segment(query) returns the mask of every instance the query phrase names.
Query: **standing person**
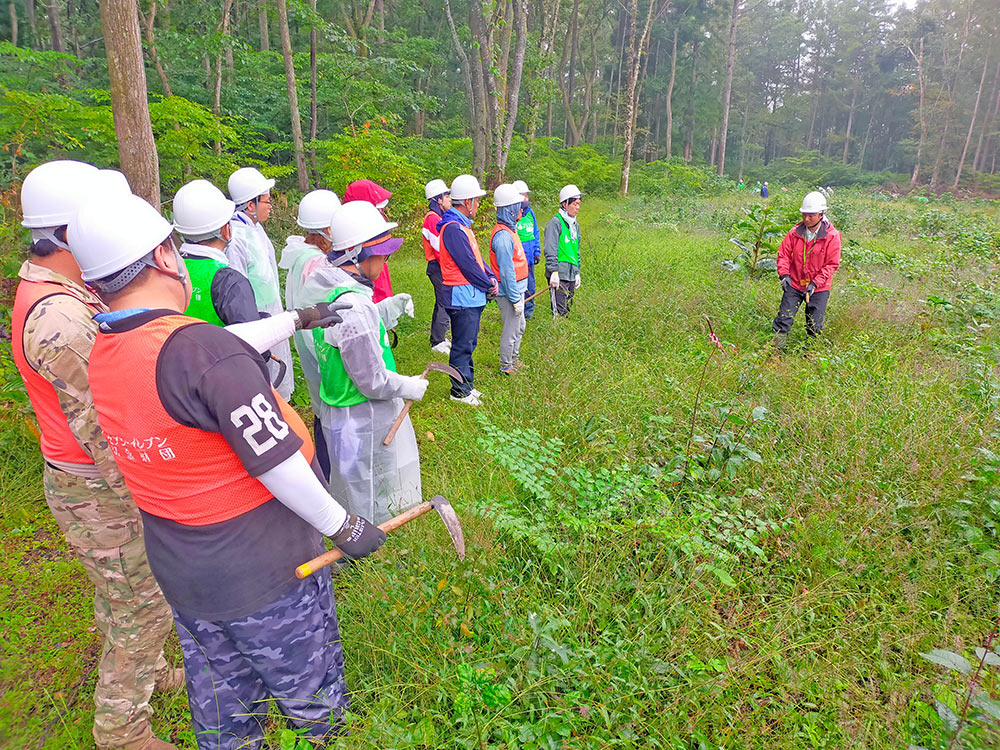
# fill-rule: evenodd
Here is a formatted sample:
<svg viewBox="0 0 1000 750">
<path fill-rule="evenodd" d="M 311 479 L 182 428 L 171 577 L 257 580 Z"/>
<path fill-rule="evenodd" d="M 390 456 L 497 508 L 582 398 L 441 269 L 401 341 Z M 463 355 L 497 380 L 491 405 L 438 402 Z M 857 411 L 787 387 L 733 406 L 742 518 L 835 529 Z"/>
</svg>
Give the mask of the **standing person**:
<svg viewBox="0 0 1000 750">
<path fill-rule="evenodd" d="M 822 330 L 834 274 L 839 266 L 841 258 L 841 234 L 824 215 L 827 208 L 826 198 L 820 192 L 810 192 L 805 196 L 800 209 L 802 220 L 792 228 L 780 244 L 777 259 L 777 270 L 783 292 L 777 316 L 773 322 L 774 344 L 779 351 L 784 349 L 797 312 L 802 302 L 806 302 L 806 331 L 811 338 L 817 336 Z"/>
<path fill-rule="evenodd" d="M 374 181 L 363 179 L 352 182 L 345 188 L 344 197 L 344 202 L 365 201 L 373 204 L 388 222 L 386 209 L 392 193 Z M 377 304 L 383 300 L 393 296 L 393 289 L 387 264 L 375 282 L 373 302 Z"/>
<path fill-rule="evenodd" d="M 176 746 L 154 737 L 150 724 L 150 697 L 154 690 L 177 689 L 183 684 L 182 671 L 168 667 L 161 650 L 171 628 L 171 613 L 146 559 L 141 518 L 100 429 L 88 381 L 88 368 L 97 328 L 94 316 L 108 309 L 83 283 L 80 268 L 69 251 L 65 230 L 80 203 L 95 195 L 95 167 L 75 161 L 53 161 L 33 169 L 24 180 L 21 193 L 23 223 L 32 233 L 31 257 L 23 263 L 11 317 L 12 353 L 38 421 L 41 439 L 44 495 L 50 511 L 94 587 L 94 617 L 102 642 L 94 699 L 93 736 L 98 749 L 169 750 Z M 101 194 L 111 198 L 113 185 L 106 183 Z M 127 195 L 127 184 L 119 187 Z"/>
<path fill-rule="evenodd" d="M 563 316 L 567 316 L 572 306 L 574 294 L 581 284 L 579 247 L 581 235 L 577 217 L 580 208 L 582 195 L 579 189 L 571 184 L 563 187 L 559 194 L 560 209 L 547 224 L 544 233 L 545 272 L 548 279 L 550 288 L 554 290 L 554 313 Z"/>
<path fill-rule="evenodd" d="M 245 167 L 235 171 L 228 179 L 229 195 L 236 205 L 236 213 L 231 223 L 233 238 L 226 248 L 226 255 L 231 267 L 247 276 L 253 289 L 258 310 L 270 316 L 283 312 L 274 247 L 263 226 L 269 217 L 271 209 L 271 191 L 275 181 L 264 177 L 256 168 Z M 268 367 L 276 389 L 283 399 L 289 399 L 295 386 L 290 344 L 286 339 L 273 346 Z"/>
<path fill-rule="evenodd" d="M 502 327 L 499 351 L 501 374 L 512 375 L 521 365 L 519 350 L 525 327 L 525 292 L 527 288 L 530 269 L 521 241 L 516 230 L 517 218 L 521 211 L 524 196 L 509 184 L 502 184 L 495 189 L 494 194 L 497 222 L 492 231 L 490 249 L 490 264 L 499 286 L 497 301 L 501 313 Z"/>
<path fill-rule="evenodd" d="M 768 181 L 764 181 L 762 186 L 760 190 L 760 196 L 765 199 L 769 197 Z"/>
<path fill-rule="evenodd" d="M 340 636 L 328 569 L 299 581 L 294 566 L 324 550 L 324 534 L 351 558 L 360 559 L 378 548 L 386 536 L 366 519 L 347 513 L 325 490 L 310 465 L 314 451 L 303 422 L 269 384 L 267 369 L 250 346 L 227 331 L 182 314 L 189 302 L 190 288 L 183 263 L 171 240 L 171 226 L 147 203 L 132 195 L 81 207 L 69 226 L 69 241 L 84 277 L 112 310 L 97 316 L 99 327 L 90 362 L 91 389 L 103 432 L 142 516 L 148 561 L 172 609 L 183 652 L 192 721 L 200 750 L 260 747 L 270 701 L 309 737 L 324 738 L 338 730 L 348 704 Z"/>
<path fill-rule="evenodd" d="M 332 241 L 328 261 L 315 270 L 305 284 L 304 295 L 311 300 L 317 290 L 324 300 L 349 305 L 340 313 L 344 321 L 334 328 L 312 333 L 320 375 L 319 397 L 314 406 L 329 454 L 331 494 L 341 499 L 352 513 L 362 514 L 379 524 L 422 500 L 419 455 L 415 435 L 408 416 L 389 447 L 382 443 L 403 405 L 402 399 L 421 400 L 427 388 L 426 378 L 398 375 L 382 313 L 372 301 L 374 283 L 384 268 L 386 258 L 398 249 L 403 239 L 390 236 L 397 224 L 387 222 L 371 204 L 363 201 L 346 202 L 333 216 L 330 232 Z"/>
<path fill-rule="evenodd" d="M 449 318 L 446 306 L 446 296 L 442 281 L 440 261 L 440 242 L 438 223 L 446 211 L 451 208 L 450 190 L 442 179 L 433 179 L 425 187 L 425 196 L 428 201 L 428 212 L 425 217 L 421 232 L 427 266 L 426 273 L 432 284 L 434 290 L 435 300 L 431 321 L 430 338 L 432 350 L 444 354 L 450 354 L 451 342 L 446 339 L 449 328 Z"/>
<path fill-rule="evenodd" d="M 230 224 L 235 212 L 235 203 L 225 197 L 221 191 L 206 180 L 200 179 L 188 183 L 178 190 L 172 202 L 175 229 L 185 240 L 179 249 L 191 279 L 192 295 L 186 314 L 220 326 L 260 320 L 252 286 L 246 276 L 230 267 L 225 251 L 232 238 L 232 228 Z"/>
<path fill-rule="evenodd" d="M 317 268 L 326 262 L 326 254 L 330 249 L 330 226 L 334 212 L 342 205 L 335 192 L 321 189 L 306 194 L 300 202 L 297 214 L 297 224 L 305 230 L 305 235 L 292 235 L 287 238 L 279 266 L 287 270 L 285 292 L 285 304 L 288 309 L 308 306 L 324 300 L 318 298 L 306 304 L 303 292 L 306 281 Z M 311 331 L 298 330 L 293 336 L 294 345 L 299 357 L 301 369 L 306 382 L 314 414 L 313 432 L 316 445 L 317 460 L 324 477 L 328 482 L 330 477 L 330 466 L 329 457 L 316 409 L 320 399 L 320 373 Z"/>
<path fill-rule="evenodd" d="M 517 222 L 516 229 L 519 238 L 522 244 L 529 268 L 529 273 L 527 282 L 526 297 L 531 297 L 536 293 L 535 267 L 541 259 L 541 251 L 540 232 L 535 215 L 530 205 L 530 191 L 525 181 L 517 179 L 513 184 L 514 189 L 523 195 L 522 210 L 520 217 Z M 535 306 L 534 300 L 526 300 L 524 316 L 526 320 L 532 317 Z"/>
<path fill-rule="evenodd" d="M 486 194 L 473 175 L 458 175 L 451 185 L 452 207 L 444 213 L 438 224 L 440 236 L 440 259 L 443 283 L 446 295 L 445 306 L 448 311 L 452 330 L 452 346 L 449 359 L 450 364 L 463 375 L 464 381 L 452 380 L 451 399 L 475 406 L 480 405 L 481 392 L 474 388 L 474 371 L 473 354 L 477 345 L 481 316 L 489 295 L 497 295 L 499 283 L 484 262 L 471 226 L 480 206 L 480 198 Z"/>
</svg>

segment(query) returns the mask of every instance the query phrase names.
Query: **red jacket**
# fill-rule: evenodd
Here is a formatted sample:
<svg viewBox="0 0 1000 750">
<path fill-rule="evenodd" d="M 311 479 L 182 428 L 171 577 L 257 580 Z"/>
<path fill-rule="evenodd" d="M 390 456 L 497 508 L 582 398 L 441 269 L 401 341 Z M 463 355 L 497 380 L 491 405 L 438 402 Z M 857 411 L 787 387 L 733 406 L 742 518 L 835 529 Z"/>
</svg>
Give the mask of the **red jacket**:
<svg viewBox="0 0 1000 750">
<path fill-rule="evenodd" d="M 345 188 L 344 195 L 345 202 L 360 200 L 369 202 L 375 205 L 390 198 L 392 193 L 378 184 L 370 180 L 365 179 L 352 182 Z M 390 273 L 387 264 L 374 283 L 373 303 L 377 303 L 393 295 Z"/>
<path fill-rule="evenodd" d="M 789 275 L 794 287 L 800 291 L 805 291 L 810 282 L 814 284 L 816 291 L 827 291 L 831 288 L 833 276 L 841 262 L 841 234 L 825 217 L 821 224 L 816 238 L 809 243 L 805 238 L 805 226 L 801 221 L 793 227 L 781 242 L 777 257 L 777 272 L 779 276 Z"/>
</svg>

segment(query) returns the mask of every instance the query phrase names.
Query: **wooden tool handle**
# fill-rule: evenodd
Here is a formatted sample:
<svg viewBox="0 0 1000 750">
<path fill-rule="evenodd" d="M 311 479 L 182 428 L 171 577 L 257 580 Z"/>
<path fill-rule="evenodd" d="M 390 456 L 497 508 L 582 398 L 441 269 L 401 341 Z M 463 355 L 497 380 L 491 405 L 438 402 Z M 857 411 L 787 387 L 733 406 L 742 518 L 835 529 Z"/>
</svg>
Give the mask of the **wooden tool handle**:
<svg viewBox="0 0 1000 750">
<path fill-rule="evenodd" d="M 338 548 L 334 548 L 301 565 L 296 568 L 296 577 L 302 579 L 344 557 L 344 553 Z M 428 512 L 434 506 L 429 502 L 424 502 L 390 519 L 378 527 L 384 532 L 388 533 L 397 529 L 412 520 Z"/>
<path fill-rule="evenodd" d="M 545 287 L 529 297 L 525 298 L 525 302 L 533 300 L 540 296 L 548 291 L 548 287 Z"/>
<path fill-rule="evenodd" d="M 403 408 L 392 425 L 383 442 L 385 446 L 390 445 L 412 405 L 413 401 L 408 399 L 404 401 Z"/>
</svg>

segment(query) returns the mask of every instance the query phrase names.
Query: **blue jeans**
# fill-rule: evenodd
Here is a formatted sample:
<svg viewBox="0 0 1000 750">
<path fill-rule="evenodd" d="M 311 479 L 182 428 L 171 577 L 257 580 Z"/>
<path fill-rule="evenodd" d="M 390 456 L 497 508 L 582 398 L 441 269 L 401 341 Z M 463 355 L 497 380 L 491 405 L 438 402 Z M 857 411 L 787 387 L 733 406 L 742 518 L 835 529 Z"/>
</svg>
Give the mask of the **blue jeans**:
<svg viewBox="0 0 1000 750">
<path fill-rule="evenodd" d="M 461 398 L 468 395 L 473 388 L 474 374 L 473 354 L 477 345 L 481 317 L 484 307 L 473 308 L 454 308 L 448 309 L 452 332 L 452 345 L 449 360 L 450 365 L 460 372 L 465 377 L 465 382 L 459 382 L 452 378 L 451 395 Z"/>
<path fill-rule="evenodd" d="M 535 264 L 529 264 L 529 273 L 527 281 L 527 288 L 525 298 L 526 299 L 534 295 L 536 291 L 535 268 Z M 525 312 L 524 316 L 526 320 L 532 317 L 535 306 L 535 300 L 531 300 L 525 302 Z"/>
<path fill-rule="evenodd" d="M 349 703 L 344 675 L 343 655 L 329 570 L 322 570 L 306 578 L 277 601 L 242 619 L 214 622 L 202 620 L 174 611 L 174 618 L 183 653 L 190 710 L 199 750 L 258 750 L 263 742 L 265 721 L 269 706 L 274 700 L 283 714 L 310 737 L 323 738 L 339 731 L 341 718 Z"/>
</svg>

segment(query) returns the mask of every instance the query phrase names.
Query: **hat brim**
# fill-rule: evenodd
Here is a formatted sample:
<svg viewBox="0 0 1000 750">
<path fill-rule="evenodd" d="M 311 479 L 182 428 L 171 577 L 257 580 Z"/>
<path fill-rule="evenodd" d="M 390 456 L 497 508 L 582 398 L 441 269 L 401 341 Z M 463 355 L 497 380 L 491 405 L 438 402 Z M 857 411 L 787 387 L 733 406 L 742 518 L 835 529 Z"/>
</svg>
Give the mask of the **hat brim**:
<svg viewBox="0 0 1000 750">
<path fill-rule="evenodd" d="M 368 246 L 364 248 L 367 253 L 371 255 L 375 255 L 388 256 L 396 252 L 400 247 L 404 239 L 391 237 L 374 245 Z"/>
</svg>

